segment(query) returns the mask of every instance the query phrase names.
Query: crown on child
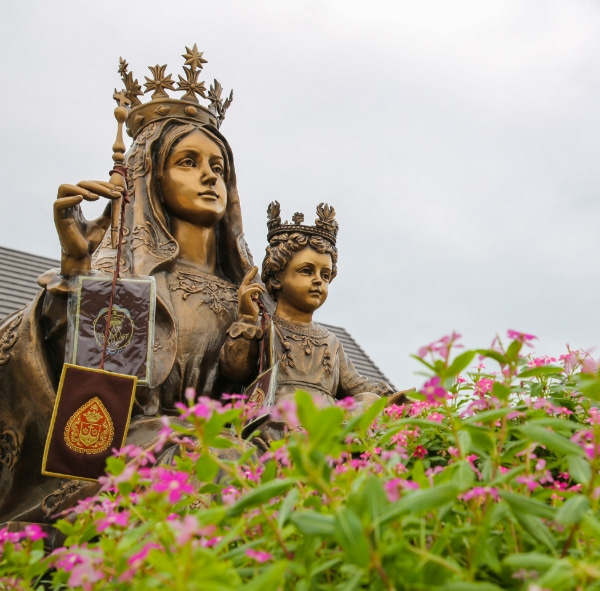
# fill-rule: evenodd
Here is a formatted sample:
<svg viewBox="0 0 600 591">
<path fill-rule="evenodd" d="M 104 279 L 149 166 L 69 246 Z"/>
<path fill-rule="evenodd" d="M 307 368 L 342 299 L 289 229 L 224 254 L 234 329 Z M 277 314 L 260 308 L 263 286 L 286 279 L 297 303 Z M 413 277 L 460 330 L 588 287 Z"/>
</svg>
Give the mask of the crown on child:
<svg viewBox="0 0 600 591">
<path fill-rule="evenodd" d="M 179 75 L 179 82 L 174 81 L 169 74 L 165 73 L 166 65 L 148 66 L 154 77 L 146 78 L 145 91 L 128 70 L 128 63 L 121 57 L 118 71 L 126 89 L 114 96 L 121 106 L 130 106 L 131 110 L 127 118 L 127 131 L 134 139 L 143 127 L 151 122 L 169 118 L 178 118 L 215 126 L 219 128 L 233 99 L 233 90 L 226 99 L 222 98 L 223 88 L 217 80 L 207 90 L 204 82 L 197 80 L 206 62 L 195 43 L 193 48 L 186 47 L 186 53 L 181 56 L 186 60 L 183 67 L 185 78 Z M 186 93 L 179 99 L 168 96 L 167 90 Z M 137 98 L 152 91 L 150 102 L 143 103 Z M 199 104 L 198 95 L 209 100 L 208 107 Z"/>
<path fill-rule="evenodd" d="M 280 214 L 280 206 L 279 202 L 275 201 L 270 203 L 267 209 L 267 213 L 268 219 L 267 224 L 268 232 L 267 236 L 269 243 L 277 235 L 299 232 L 323 237 L 335 246 L 339 225 L 335 219 L 335 209 L 324 203 L 320 203 L 316 209 L 317 216 L 314 226 L 303 225 L 304 215 L 298 212 L 293 215 L 291 224 L 286 220 L 282 225 Z"/>
</svg>

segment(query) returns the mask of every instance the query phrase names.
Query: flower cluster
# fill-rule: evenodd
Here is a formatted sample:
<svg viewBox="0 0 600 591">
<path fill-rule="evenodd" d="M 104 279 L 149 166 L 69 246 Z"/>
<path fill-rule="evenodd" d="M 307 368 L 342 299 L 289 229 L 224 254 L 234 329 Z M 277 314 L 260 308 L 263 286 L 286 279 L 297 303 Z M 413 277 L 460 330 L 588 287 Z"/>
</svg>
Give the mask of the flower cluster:
<svg viewBox="0 0 600 591">
<path fill-rule="evenodd" d="M 185 423 L 165 420 L 157 442 L 144 449 L 129 444 L 109 459 L 100 494 L 75 505 L 54 527 L 63 538 L 62 546 L 44 550 L 44 544 L 56 543 L 50 528 L 29 524 L 0 530 L 0 588 L 97 589 L 332 589 L 347 588 L 390 589 L 556 590 L 600 589 L 600 549 L 596 541 L 600 531 L 600 379 L 597 365 L 590 354 L 569 349 L 564 356 L 540 357 L 528 353 L 534 335 L 509 330 L 506 346 L 497 338 L 490 348 L 453 353 L 460 348 L 456 332 L 426 346 L 416 355 L 430 374 L 405 404 L 387 406 L 382 399 L 360 414 L 352 398 L 321 408 L 303 391 L 273 410 L 272 417 L 289 425 L 287 436 L 264 453 L 238 437 L 250 415 L 242 397 L 230 395 L 221 403 L 186 393 L 188 404 L 179 407 Z"/>
</svg>

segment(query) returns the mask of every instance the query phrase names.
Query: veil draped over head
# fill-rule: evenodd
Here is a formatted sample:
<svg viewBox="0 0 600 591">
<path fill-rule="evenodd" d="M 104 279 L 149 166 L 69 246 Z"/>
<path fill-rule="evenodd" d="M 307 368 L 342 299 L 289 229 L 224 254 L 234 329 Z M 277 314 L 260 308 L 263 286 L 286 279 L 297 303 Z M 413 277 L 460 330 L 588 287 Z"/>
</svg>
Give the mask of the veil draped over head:
<svg viewBox="0 0 600 591">
<path fill-rule="evenodd" d="M 160 192 L 160 182 L 156 159 L 157 143 L 163 140 L 166 132 L 176 126 L 186 126 L 200 130 L 218 144 L 224 152 L 226 168 L 227 205 L 225 215 L 215 229 L 217 236 L 217 268 L 222 277 L 238 285 L 254 263 L 245 240 L 232 151 L 226 139 L 215 127 L 208 125 L 192 124 L 188 121 L 172 118 L 148 124 L 137 137 L 127 155 L 128 179 L 128 188 L 133 204 L 127 208 L 125 223 L 125 242 L 122 253 L 121 267 L 123 271 L 138 275 L 152 275 L 159 271 L 167 270 L 179 253 L 179 246 L 169 231 L 168 215 L 165 211 Z M 95 268 L 112 272 L 116 254 L 107 236 L 96 256 Z"/>
<path fill-rule="evenodd" d="M 161 182 L 162 168 L 170 150 L 178 140 L 197 130 L 205 134 L 221 148 L 225 162 L 224 178 L 227 190 L 227 202 L 225 214 L 215 227 L 217 249 L 216 258 L 216 274 L 237 288 L 253 263 L 243 232 L 242 218 L 232 151 L 226 139 L 215 127 L 173 118 L 150 123 L 139 133 L 127 155 L 128 186 L 131 202 L 126 208 L 124 238 L 121 256 L 121 273 L 156 277 L 157 301 L 155 331 L 155 352 L 153 366 L 153 389 L 137 386 L 136 405 L 146 415 L 154 415 L 166 401 L 169 407 L 173 399 L 182 393 L 173 393 L 173 385 L 160 389 L 170 375 L 178 357 L 178 321 L 169 284 L 169 273 L 178 257 L 179 245 L 170 230 L 169 216 L 162 201 Z M 203 381 L 208 390 L 197 394 L 219 396 L 224 390 L 215 391 L 225 386 L 218 377 L 218 350 L 207 350 L 203 354 L 196 371 L 202 371 L 207 382 Z M 116 249 L 111 248 L 109 232 L 96 253 L 93 266 L 97 270 L 113 273 L 116 259 Z M 224 340 L 227 326 L 218 328 Z M 203 337 L 215 342 L 215 336 Z M 169 138 L 176 138 L 169 147 Z"/>
</svg>

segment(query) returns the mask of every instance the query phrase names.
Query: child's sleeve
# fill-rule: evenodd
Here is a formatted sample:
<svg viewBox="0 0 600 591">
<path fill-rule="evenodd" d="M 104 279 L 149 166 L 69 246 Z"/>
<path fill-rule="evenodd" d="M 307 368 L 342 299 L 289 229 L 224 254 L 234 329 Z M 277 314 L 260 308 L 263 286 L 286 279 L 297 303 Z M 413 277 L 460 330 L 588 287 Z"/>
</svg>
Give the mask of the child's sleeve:
<svg viewBox="0 0 600 591">
<path fill-rule="evenodd" d="M 261 328 L 253 324 L 238 321 L 233 323 L 227 331 L 227 336 L 220 352 L 219 365 L 221 374 L 232 381 L 244 384 L 249 383 L 256 375 L 258 369 L 259 353 L 259 345 L 264 333 Z"/>
<path fill-rule="evenodd" d="M 361 400 L 374 399 L 378 397 L 387 397 L 395 392 L 391 386 L 385 382 L 376 380 L 360 375 L 355 368 L 352 362 L 346 354 L 341 343 L 339 343 L 338 355 L 339 361 L 339 386 L 336 394 L 336 398 L 343 398 L 351 396 Z"/>
</svg>

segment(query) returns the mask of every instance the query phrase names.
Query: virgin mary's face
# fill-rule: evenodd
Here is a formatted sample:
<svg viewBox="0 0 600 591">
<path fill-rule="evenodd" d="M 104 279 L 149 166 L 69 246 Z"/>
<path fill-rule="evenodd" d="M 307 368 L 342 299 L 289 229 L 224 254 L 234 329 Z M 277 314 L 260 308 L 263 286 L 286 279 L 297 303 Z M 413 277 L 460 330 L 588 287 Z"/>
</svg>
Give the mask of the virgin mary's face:
<svg viewBox="0 0 600 591">
<path fill-rule="evenodd" d="M 166 161 L 161 186 L 166 211 L 173 217 L 200 226 L 213 227 L 224 217 L 227 204 L 227 192 L 224 176 L 225 163 L 219 145 L 202 132 L 197 130 L 182 138 L 172 149 Z"/>
</svg>

